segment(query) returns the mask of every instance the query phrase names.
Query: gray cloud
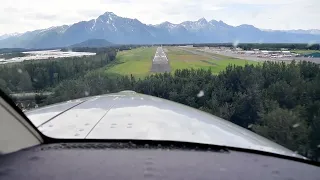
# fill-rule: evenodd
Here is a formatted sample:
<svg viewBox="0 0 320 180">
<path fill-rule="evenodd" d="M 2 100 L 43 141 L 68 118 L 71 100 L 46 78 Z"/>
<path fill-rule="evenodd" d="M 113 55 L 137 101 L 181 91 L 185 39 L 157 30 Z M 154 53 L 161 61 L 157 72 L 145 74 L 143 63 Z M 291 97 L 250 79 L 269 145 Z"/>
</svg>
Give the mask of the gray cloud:
<svg viewBox="0 0 320 180">
<path fill-rule="evenodd" d="M 37 20 L 41 19 L 44 20 L 50 20 L 48 21 L 53 20 L 55 20 L 59 17 L 56 15 L 51 14 L 37 13 L 29 13 L 27 14 L 23 17 L 32 19 Z"/>
<path fill-rule="evenodd" d="M 19 12 L 19 9 L 11 7 L 5 7 L 1 10 L 5 13 L 12 13 Z"/>
</svg>

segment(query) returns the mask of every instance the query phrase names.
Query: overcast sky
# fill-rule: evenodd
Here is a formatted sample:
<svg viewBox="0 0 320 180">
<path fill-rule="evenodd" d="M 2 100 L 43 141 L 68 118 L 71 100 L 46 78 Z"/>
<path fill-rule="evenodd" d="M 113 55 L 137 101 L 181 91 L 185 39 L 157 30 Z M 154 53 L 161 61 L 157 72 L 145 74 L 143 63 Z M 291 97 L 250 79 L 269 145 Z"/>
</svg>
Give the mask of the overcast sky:
<svg viewBox="0 0 320 180">
<path fill-rule="evenodd" d="M 166 21 L 177 23 L 188 20 L 197 20 L 203 17 L 209 20 L 221 20 L 231 25 L 251 24 L 259 28 L 268 29 L 277 29 L 281 30 L 288 29 L 320 29 L 320 0 L 157 0 L 155 1 L 151 0 L 1 0 L 0 7 L 0 35 L 7 33 L 22 32 L 66 24 L 72 24 L 80 21 L 94 19 L 106 11 L 113 12 L 117 15 L 131 18 L 135 18 L 146 24 L 157 24 Z"/>
</svg>

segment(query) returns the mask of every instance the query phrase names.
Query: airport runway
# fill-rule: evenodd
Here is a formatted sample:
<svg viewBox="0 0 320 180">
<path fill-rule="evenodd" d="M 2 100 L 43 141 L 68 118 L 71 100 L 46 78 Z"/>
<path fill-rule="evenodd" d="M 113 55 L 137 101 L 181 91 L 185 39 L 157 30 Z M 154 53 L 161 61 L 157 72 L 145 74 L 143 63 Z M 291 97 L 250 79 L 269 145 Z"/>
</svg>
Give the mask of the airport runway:
<svg viewBox="0 0 320 180">
<path fill-rule="evenodd" d="M 151 72 L 155 72 L 159 73 L 164 72 L 170 72 L 170 65 L 167 57 L 165 53 L 162 48 L 163 47 L 158 47 L 156 51 L 155 55 L 153 59 L 152 65 Z"/>
</svg>

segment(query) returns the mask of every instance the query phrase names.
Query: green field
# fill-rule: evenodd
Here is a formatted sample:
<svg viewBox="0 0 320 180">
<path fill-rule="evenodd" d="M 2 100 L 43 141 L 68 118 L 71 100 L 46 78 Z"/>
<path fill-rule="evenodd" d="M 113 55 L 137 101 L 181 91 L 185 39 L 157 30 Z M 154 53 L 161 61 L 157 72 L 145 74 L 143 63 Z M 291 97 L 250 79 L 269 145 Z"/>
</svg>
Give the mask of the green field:
<svg viewBox="0 0 320 180">
<path fill-rule="evenodd" d="M 320 50 L 294 50 L 291 52 L 293 52 L 304 55 L 306 54 L 315 53 L 320 53 Z"/>
<path fill-rule="evenodd" d="M 214 55 L 220 58 L 220 60 L 215 60 L 212 58 L 208 57 L 208 54 L 202 55 L 198 55 L 188 52 L 172 47 L 164 47 L 170 64 L 171 70 L 173 72 L 178 69 L 192 69 L 190 68 L 199 69 L 207 69 L 211 68 L 211 69 L 214 74 L 218 73 L 226 68 L 230 64 L 242 66 L 246 64 L 257 64 L 257 62 L 238 59 L 233 58 L 219 55 Z M 127 75 L 131 75 L 131 74 L 137 78 L 142 78 L 152 73 L 150 71 L 152 64 L 152 60 L 156 50 L 156 47 L 150 47 L 148 48 L 139 48 L 131 50 L 124 51 L 118 52 L 115 62 L 114 62 L 107 66 L 104 70 L 107 73 L 114 74 Z"/>
<path fill-rule="evenodd" d="M 118 52 L 116 59 L 116 61 L 109 66 L 106 70 L 107 73 L 114 73 L 124 75 L 132 75 L 138 78 L 142 78 L 149 74 L 150 72 L 153 57 L 156 51 L 156 50 L 155 46 L 154 48 L 139 48 L 131 50 Z"/>
<path fill-rule="evenodd" d="M 193 54 L 189 52 L 179 49 L 170 47 L 168 50 L 167 54 L 170 64 L 172 72 L 173 71 L 177 69 L 183 69 L 200 68 L 207 69 L 211 68 L 212 72 L 216 74 L 223 70 L 230 64 L 238 65 L 239 66 L 243 66 L 246 64 L 258 64 L 257 62 L 239 59 L 234 58 L 215 54 L 213 55 L 220 58 L 219 60 L 213 60 L 215 59 L 208 57 L 211 55 L 208 53 L 203 53 L 204 55 Z"/>
</svg>

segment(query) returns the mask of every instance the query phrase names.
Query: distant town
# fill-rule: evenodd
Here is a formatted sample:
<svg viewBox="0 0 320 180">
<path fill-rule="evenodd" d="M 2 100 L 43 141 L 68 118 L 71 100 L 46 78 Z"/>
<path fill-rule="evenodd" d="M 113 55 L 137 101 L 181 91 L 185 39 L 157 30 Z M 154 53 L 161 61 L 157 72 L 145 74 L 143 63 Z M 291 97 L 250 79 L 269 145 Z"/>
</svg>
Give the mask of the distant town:
<svg viewBox="0 0 320 180">
<path fill-rule="evenodd" d="M 258 48 L 250 50 L 244 50 L 243 48 L 237 47 L 228 47 L 224 46 L 214 47 L 195 47 L 192 45 L 188 45 L 186 46 L 179 46 L 182 47 L 191 49 L 195 49 L 198 51 L 207 52 L 205 53 L 215 54 L 232 57 L 234 58 L 245 59 L 255 61 L 290 61 L 294 60 L 301 61 L 311 61 L 316 63 L 320 63 L 320 56 L 319 52 L 315 53 L 314 57 L 313 54 L 307 55 L 304 53 L 297 53 L 296 51 L 292 51 L 287 48 L 279 48 L 279 50 L 272 50 L 258 49 Z"/>
</svg>

